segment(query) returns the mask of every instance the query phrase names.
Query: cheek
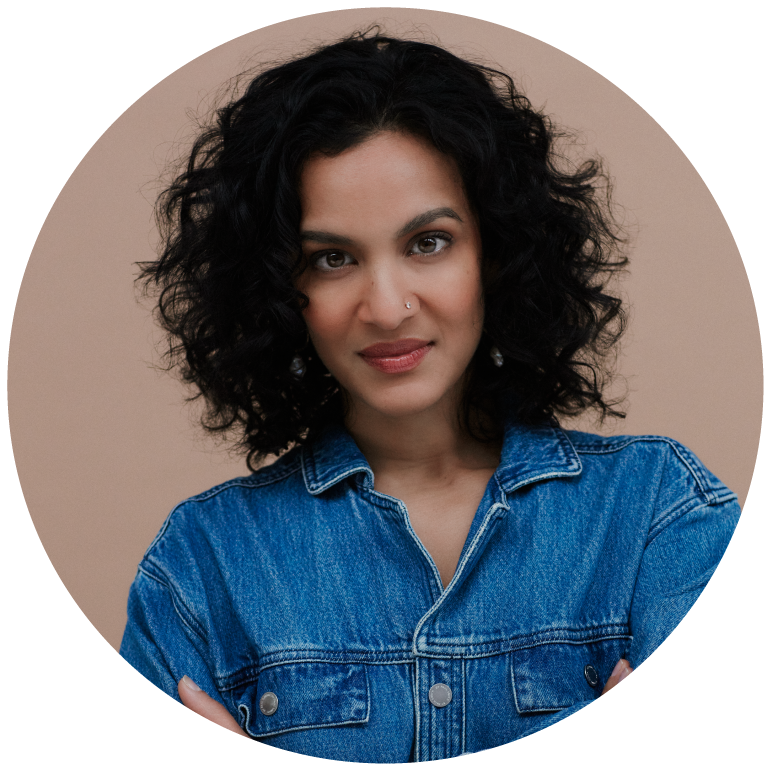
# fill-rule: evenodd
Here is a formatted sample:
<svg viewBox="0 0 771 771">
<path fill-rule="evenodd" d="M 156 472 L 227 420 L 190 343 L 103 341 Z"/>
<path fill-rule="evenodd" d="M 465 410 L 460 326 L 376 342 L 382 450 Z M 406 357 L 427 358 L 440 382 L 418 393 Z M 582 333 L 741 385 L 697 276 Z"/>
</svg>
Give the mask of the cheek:
<svg viewBox="0 0 771 771">
<path fill-rule="evenodd" d="M 441 308 L 442 316 L 449 322 L 467 331 L 470 337 L 478 338 L 481 333 L 484 312 L 483 307 L 481 279 L 478 269 L 474 267 L 456 271 L 453 276 L 448 275 L 445 281 L 437 282 L 432 289 L 432 293 L 435 299 L 437 308 Z"/>
<path fill-rule="evenodd" d="M 343 346 L 351 315 L 343 298 L 338 295 L 334 297 L 321 296 L 309 294 L 309 303 L 303 314 L 311 338 L 319 354 L 323 357 L 328 354 Z"/>
</svg>

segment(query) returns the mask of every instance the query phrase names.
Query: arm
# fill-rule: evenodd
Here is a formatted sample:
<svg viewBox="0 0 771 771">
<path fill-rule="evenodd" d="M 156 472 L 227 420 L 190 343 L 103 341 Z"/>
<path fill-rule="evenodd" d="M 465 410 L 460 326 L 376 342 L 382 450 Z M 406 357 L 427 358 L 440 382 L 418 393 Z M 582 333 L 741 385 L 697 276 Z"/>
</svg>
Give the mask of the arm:
<svg viewBox="0 0 771 771">
<path fill-rule="evenodd" d="M 632 601 L 630 623 L 633 640 L 626 657 L 634 668 L 640 665 L 668 636 L 691 608 L 713 573 L 727 546 L 739 517 L 740 509 L 734 496 L 711 503 L 694 500 L 659 518 L 651 528 L 639 571 Z"/>
<path fill-rule="evenodd" d="M 242 736 L 247 736 L 223 704 L 202 654 L 205 644 L 200 635 L 176 612 L 170 587 L 140 570 L 130 590 L 128 606 L 128 620 L 119 652 L 133 666 L 158 687 L 196 713 Z"/>
<path fill-rule="evenodd" d="M 180 702 L 177 683 L 186 674 L 210 696 L 222 704 L 221 698 L 206 661 L 206 642 L 200 632 L 194 628 L 191 614 L 176 604 L 170 586 L 140 569 L 129 592 L 128 619 L 119 653 L 139 672 L 173 698 Z"/>
</svg>

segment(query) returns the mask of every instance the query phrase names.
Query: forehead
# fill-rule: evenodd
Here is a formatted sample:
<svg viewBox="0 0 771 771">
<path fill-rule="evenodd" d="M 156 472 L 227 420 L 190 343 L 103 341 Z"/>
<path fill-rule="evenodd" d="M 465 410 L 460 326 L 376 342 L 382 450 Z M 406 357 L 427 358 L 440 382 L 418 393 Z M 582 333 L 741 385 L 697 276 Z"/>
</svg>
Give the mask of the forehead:
<svg viewBox="0 0 771 771">
<path fill-rule="evenodd" d="M 408 134 L 393 132 L 382 132 L 364 142 L 333 157 L 318 155 L 309 159 L 302 172 L 300 186 L 303 227 L 329 220 L 354 220 L 376 216 L 380 221 L 411 217 L 420 211 L 446 206 L 469 211 L 460 175 L 453 160 L 440 152 L 427 141 Z"/>
</svg>

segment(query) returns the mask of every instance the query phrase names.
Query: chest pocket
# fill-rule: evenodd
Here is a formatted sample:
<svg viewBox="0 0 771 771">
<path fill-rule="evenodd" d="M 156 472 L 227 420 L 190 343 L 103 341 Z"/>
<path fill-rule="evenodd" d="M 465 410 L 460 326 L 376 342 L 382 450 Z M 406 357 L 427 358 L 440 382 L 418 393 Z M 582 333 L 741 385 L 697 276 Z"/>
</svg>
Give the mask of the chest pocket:
<svg viewBox="0 0 771 771">
<path fill-rule="evenodd" d="M 369 689 L 366 668 L 364 664 L 342 664 L 321 662 L 276 665 L 263 670 L 256 681 L 241 689 L 236 688 L 231 696 L 234 706 L 240 714 L 242 727 L 253 738 L 263 738 L 290 731 L 314 728 L 365 724 L 369 718 Z"/>
<path fill-rule="evenodd" d="M 511 652 L 511 672 L 516 706 L 519 714 L 541 713 L 561 710 L 579 703 L 593 700 L 599 696 L 617 661 L 621 658 L 629 639 L 611 639 L 582 644 L 547 643 Z"/>
</svg>

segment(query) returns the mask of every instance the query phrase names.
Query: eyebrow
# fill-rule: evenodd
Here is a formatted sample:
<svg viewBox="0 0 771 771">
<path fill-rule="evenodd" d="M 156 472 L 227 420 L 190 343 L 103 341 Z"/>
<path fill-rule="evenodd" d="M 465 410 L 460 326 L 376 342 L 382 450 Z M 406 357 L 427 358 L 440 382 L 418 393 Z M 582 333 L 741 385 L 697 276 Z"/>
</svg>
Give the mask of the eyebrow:
<svg viewBox="0 0 771 771">
<path fill-rule="evenodd" d="M 452 209 L 448 207 L 439 207 L 417 215 L 399 230 L 396 237 L 401 238 L 413 231 L 429 224 L 440 218 L 450 218 L 462 223 L 462 218 Z M 302 241 L 313 241 L 323 243 L 337 243 L 343 245 L 353 245 L 353 240 L 345 236 L 326 231 L 314 230 L 302 231 L 300 235 Z"/>
</svg>

